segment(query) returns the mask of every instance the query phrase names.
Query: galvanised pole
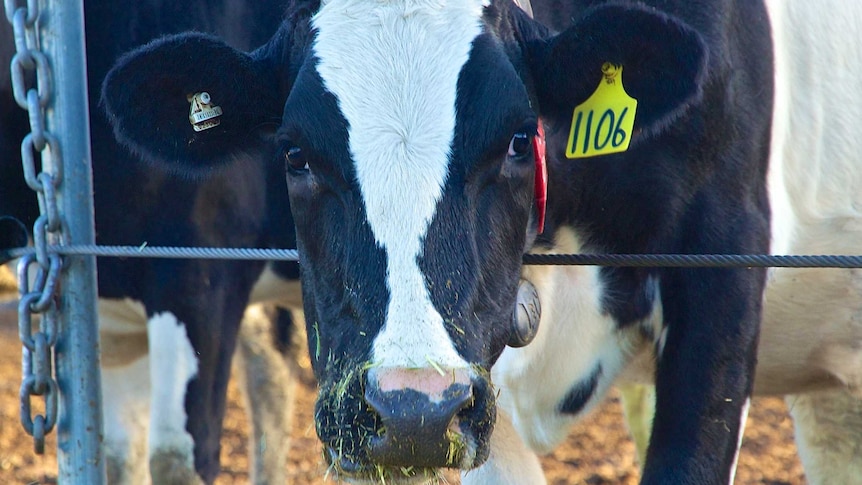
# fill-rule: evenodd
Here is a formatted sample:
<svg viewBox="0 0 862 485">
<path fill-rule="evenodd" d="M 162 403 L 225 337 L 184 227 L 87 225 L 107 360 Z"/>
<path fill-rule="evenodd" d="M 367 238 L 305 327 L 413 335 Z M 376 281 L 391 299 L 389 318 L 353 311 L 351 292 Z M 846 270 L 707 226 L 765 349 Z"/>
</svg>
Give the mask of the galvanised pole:
<svg viewBox="0 0 862 485">
<path fill-rule="evenodd" d="M 105 483 L 105 467 L 101 446 L 103 432 L 99 345 L 96 308 L 96 269 L 94 256 L 65 256 L 64 261 L 63 286 L 59 308 L 59 335 L 56 346 L 56 375 L 62 398 L 58 423 L 58 479 L 61 484 L 97 485 Z M 92 194 L 91 152 L 90 147 L 83 0 L 39 0 L 42 7 L 39 22 L 42 46 L 53 67 L 55 95 L 47 111 L 47 127 L 58 137 L 64 162 L 62 182 L 58 188 L 59 206 L 67 224 L 64 233 L 69 244 L 91 244 L 95 242 Z"/>
</svg>

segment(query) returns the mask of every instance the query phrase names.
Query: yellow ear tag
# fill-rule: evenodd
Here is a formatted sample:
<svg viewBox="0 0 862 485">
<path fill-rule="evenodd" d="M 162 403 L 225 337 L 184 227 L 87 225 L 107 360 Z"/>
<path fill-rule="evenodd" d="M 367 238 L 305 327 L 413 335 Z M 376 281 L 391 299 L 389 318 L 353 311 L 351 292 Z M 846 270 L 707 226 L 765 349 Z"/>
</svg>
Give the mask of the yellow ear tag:
<svg viewBox="0 0 862 485">
<path fill-rule="evenodd" d="M 625 92 L 622 82 L 622 66 L 605 63 L 602 67 L 603 76 L 596 91 L 583 103 L 575 107 L 565 156 L 570 159 L 584 158 L 626 151 L 629 147 L 636 111 L 637 101 Z"/>
</svg>

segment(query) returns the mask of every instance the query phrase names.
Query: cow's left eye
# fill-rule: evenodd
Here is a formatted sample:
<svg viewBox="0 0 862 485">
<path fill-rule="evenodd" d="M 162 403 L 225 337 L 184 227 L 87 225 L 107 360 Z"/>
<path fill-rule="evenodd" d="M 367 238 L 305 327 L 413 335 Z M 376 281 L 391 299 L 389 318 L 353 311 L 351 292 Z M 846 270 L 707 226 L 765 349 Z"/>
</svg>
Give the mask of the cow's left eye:
<svg viewBox="0 0 862 485">
<path fill-rule="evenodd" d="M 530 153 L 531 145 L 531 141 L 529 133 L 525 131 L 521 131 L 516 133 L 515 133 L 510 142 L 508 149 L 508 156 L 511 158 L 519 158 L 525 156 Z"/>
</svg>

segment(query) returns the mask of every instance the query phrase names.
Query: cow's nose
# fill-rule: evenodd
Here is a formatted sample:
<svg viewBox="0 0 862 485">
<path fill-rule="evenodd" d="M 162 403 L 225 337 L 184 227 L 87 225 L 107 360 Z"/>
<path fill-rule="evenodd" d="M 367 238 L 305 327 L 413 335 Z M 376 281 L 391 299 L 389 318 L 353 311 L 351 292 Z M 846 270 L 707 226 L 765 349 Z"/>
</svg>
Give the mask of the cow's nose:
<svg viewBox="0 0 862 485">
<path fill-rule="evenodd" d="M 370 369 L 366 380 L 365 401 L 381 416 L 382 426 L 377 436 L 371 439 L 369 451 L 370 458 L 378 465 L 406 467 L 457 467 L 462 459 L 465 446 L 465 439 L 460 429 L 457 414 L 473 404 L 472 370 L 468 369 L 421 368 L 415 369 L 378 367 Z"/>
<path fill-rule="evenodd" d="M 348 475 L 355 474 L 362 470 L 362 466 L 352 457 L 343 455 L 331 447 L 327 447 L 328 458 L 328 462 L 336 467 L 336 469 Z"/>
</svg>

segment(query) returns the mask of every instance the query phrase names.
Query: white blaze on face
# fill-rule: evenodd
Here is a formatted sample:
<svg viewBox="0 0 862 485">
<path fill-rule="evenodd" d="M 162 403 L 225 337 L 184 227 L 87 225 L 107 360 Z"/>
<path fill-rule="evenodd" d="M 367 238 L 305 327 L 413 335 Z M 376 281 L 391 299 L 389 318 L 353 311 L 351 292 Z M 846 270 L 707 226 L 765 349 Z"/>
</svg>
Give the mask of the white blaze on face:
<svg viewBox="0 0 862 485">
<path fill-rule="evenodd" d="M 473 40 L 481 33 L 482 9 L 488 2 L 477 0 L 332 0 L 322 7 L 312 22 L 318 31 L 313 50 L 319 61 L 317 68 L 326 88 L 337 97 L 339 107 L 349 126 L 349 149 L 354 162 L 369 225 L 379 246 L 387 252 L 387 281 L 390 297 L 385 324 L 375 340 L 372 357 L 376 363 L 388 366 L 427 367 L 430 361 L 443 366 L 462 367 L 466 365 L 452 345 L 441 317 L 432 304 L 417 260 L 422 254 L 422 244 L 446 182 L 456 117 L 456 91 L 459 72 L 468 59 Z"/>
</svg>

